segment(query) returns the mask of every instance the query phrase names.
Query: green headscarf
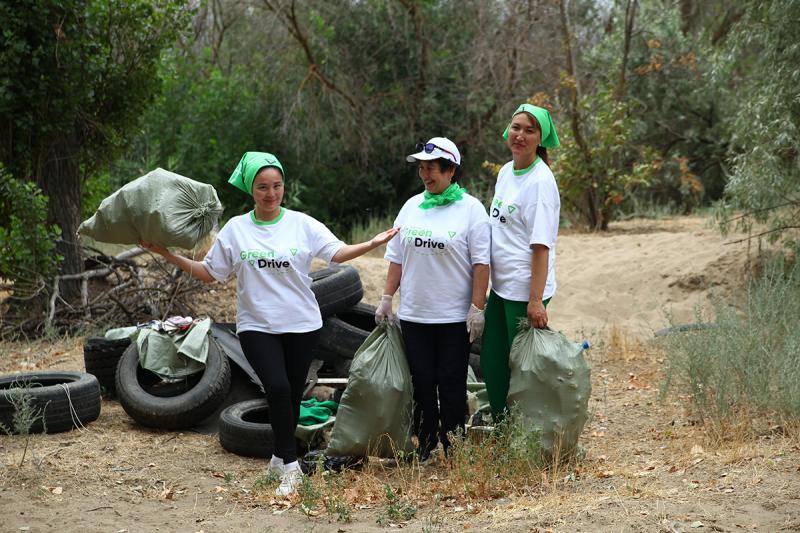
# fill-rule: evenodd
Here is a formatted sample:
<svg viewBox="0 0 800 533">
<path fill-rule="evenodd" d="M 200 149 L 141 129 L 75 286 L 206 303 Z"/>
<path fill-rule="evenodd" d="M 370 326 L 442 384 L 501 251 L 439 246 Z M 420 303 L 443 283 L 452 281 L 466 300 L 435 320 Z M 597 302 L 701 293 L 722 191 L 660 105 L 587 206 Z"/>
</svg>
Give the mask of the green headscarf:
<svg viewBox="0 0 800 533">
<path fill-rule="evenodd" d="M 557 135 L 556 130 L 549 112 L 544 108 L 525 103 L 520 105 L 512 115 L 512 118 L 521 112 L 525 112 L 535 117 L 539 124 L 541 129 L 541 140 L 540 145 L 545 148 L 555 148 L 559 146 L 560 142 Z M 503 134 L 504 139 L 508 139 L 509 124 Z"/>
<path fill-rule="evenodd" d="M 276 157 L 272 154 L 263 152 L 245 152 L 229 179 L 227 182 L 249 195 L 252 195 L 252 187 L 254 179 L 259 170 L 265 167 L 274 167 L 280 170 L 281 174 L 285 177 L 282 165 Z"/>
</svg>

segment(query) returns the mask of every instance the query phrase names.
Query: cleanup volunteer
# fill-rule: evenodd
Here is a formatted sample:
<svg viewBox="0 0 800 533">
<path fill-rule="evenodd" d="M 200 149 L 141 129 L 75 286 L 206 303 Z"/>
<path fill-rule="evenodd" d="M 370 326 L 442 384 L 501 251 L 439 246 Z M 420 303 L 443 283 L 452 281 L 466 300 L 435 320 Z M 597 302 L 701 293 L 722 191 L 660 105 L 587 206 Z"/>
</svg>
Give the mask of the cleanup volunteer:
<svg viewBox="0 0 800 533">
<path fill-rule="evenodd" d="M 471 341 L 482 334 L 484 321 L 483 313 L 489 276 L 490 246 L 490 229 L 486 212 L 482 204 L 457 184 L 461 157 L 456 145 L 448 138 L 436 137 L 416 146 L 417 152 L 407 157 L 408 162 L 416 162 L 425 191 L 410 198 L 401 209 L 394 223 L 401 233 L 389 242 L 385 256 L 390 263 L 382 299 L 376 311 L 376 321 L 392 319 L 392 297 L 400 289 L 399 317 L 413 386 L 414 412 L 414 431 L 419 441 L 418 456 L 424 462 L 440 440 L 446 453 L 449 447 L 448 432 L 464 431 L 466 400 L 466 381 Z"/>
<path fill-rule="evenodd" d="M 521 318 L 527 318 L 532 327 L 545 328 L 549 322 L 546 307 L 556 290 L 555 268 L 556 242 L 559 222 L 560 200 L 558 188 L 549 164 L 547 149 L 558 147 L 560 143 L 550 115 L 546 109 L 525 103 L 517 108 L 504 134 L 513 159 L 502 167 L 499 173 L 489 213 L 491 228 L 491 274 L 492 288 L 487 302 L 481 352 L 481 365 L 493 416 L 496 422 L 501 420 L 507 409 L 506 401 L 510 381 L 509 352 Z"/>
<path fill-rule="evenodd" d="M 253 197 L 254 209 L 245 214 L 231 218 L 219 232 L 210 250 L 201 262 L 173 254 L 159 244 L 139 243 L 144 247 L 163 256 L 166 260 L 204 282 L 225 281 L 233 273 L 237 279 L 237 332 L 244 354 L 263 384 L 268 402 L 275 443 L 269 469 L 282 477 L 276 493 L 279 497 L 295 492 L 302 479 L 294 435 L 298 422 L 303 389 L 310 364 L 312 351 L 319 337 L 322 321 L 318 304 L 311 290 L 310 266 L 313 257 L 318 257 L 328 262 L 340 263 L 361 255 L 388 241 L 398 232 L 394 229 L 388 230 L 363 243 L 347 246 L 321 223 L 308 215 L 281 207 L 284 194 L 284 168 L 274 155 L 262 152 L 246 152 L 229 179 L 229 183 Z"/>
</svg>

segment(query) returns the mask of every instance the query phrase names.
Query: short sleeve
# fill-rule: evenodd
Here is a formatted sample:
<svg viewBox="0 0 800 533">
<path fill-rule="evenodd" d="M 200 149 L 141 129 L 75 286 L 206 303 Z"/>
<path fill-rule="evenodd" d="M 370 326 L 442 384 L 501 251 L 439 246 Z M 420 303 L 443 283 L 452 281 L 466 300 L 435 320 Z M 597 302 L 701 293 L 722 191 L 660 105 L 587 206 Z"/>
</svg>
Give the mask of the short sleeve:
<svg viewBox="0 0 800 533">
<path fill-rule="evenodd" d="M 307 233 L 309 241 L 309 248 L 313 257 L 317 257 L 330 264 L 333 257 L 345 243 L 339 239 L 322 223 L 311 217 L 307 217 Z"/>
<path fill-rule="evenodd" d="M 402 236 L 402 229 L 401 232 L 394 236 L 387 244 L 384 258 L 392 263 L 403 264 Z M 405 210 L 405 206 L 403 207 L 394 221 L 393 225 L 394 229 L 398 227 L 402 228 Z"/>
<path fill-rule="evenodd" d="M 224 282 L 229 278 L 235 267 L 235 259 L 232 254 L 229 240 L 231 232 L 226 225 L 218 234 L 211 248 L 203 260 L 202 264 L 213 278 L 220 282 Z"/>
<path fill-rule="evenodd" d="M 532 188 L 532 192 L 526 216 L 531 228 L 529 245 L 540 244 L 552 249 L 555 245 L 558 229 L 559 220 L 560 202 L 557 187 L 553 179 L 538 181 Z"/>
<path fill-rule="evenodd" d="M 489 264 L 491 253 L 491 227 L 488 216 L 484 208 L 480 203 L 476 201 L 470 211 L 470 217 L 469 240 L 468 242 L 471 264 Z"/>
</svg>

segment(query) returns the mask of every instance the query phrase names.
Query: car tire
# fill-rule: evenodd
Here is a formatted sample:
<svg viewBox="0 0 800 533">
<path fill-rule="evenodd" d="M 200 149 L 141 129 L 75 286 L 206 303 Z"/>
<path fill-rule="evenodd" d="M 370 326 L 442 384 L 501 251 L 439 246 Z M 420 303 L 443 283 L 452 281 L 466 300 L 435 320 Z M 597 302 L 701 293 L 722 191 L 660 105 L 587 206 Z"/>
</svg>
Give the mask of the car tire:
<svg viewBox="0 0 800 533">
<path fill-rule="evenodd" d="M 209 336 L 209 347 L 205 368 L 195 385 L 184 392 L 176 395 L 154 394 L 151 388 L 150 393 L 140 381 L 140 370 L 138 348 L 134 342 L 120 358 L 116 374 L 116 388 L 120 403 L 128 415 L 142 425 L 149 427 L 167 429 L 184 429 L 194 426 L 215 411 L 222 403 L 230 390 L 231 374 L 229 359 L 217 345 L 215 340 Z"/>
<path fill-rule="evenodd" d="M 33 423 L 29 430 L 30 433 L 54 433 L 67 431 L 75 427 L 81 427 L 98 418 L 101 410 L 101 399 L 100 386 L 96 377 L 90 373 L 61 371 L 42 371 L 37 372 L 11 375 L 0 377 L 0 423 L 11 432 L 16 432 L 13 419 L 16 411 L 15 400 L 18 395 L 25 394 L 32 396 L 32 407 L 40 412 L 40 418 Z"/>
</svg>

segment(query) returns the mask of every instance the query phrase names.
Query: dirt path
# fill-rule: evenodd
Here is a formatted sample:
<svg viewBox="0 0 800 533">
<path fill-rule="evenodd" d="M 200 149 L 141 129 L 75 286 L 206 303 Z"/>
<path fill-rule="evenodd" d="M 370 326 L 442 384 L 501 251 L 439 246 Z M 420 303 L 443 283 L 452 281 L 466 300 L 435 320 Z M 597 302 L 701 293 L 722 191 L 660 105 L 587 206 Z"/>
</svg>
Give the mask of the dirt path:
<svg viewBox="0 0 800 533">
<path fill-rule="evenodd" d="M 663 366 L 659 347 L 648 340 L 653 330 L 663 326 L 661 309 L 666 305 L 690 318 L 694 304 L 706 302 L 711 288 L 727 290 L 735 286 L 746 259 L 743 249 L 722 245 L 723 240 L 696 218 L 660 222 L 630 222 L 605 235 L 565 234 L 559 240 L 559 297 L 552 306 L 551 320 L 569 334 L 591 337 L 595 347 L 589 351 L 593 370 L 592 418 L 582 437 L 586 457 L 576 470 L 559 473 L 540 486 L 520 489 L 519 495 L 467 500 L 463 497 L 419 500 L 415 519 L 399 524 L 411 531 L 754 531 L 800 531 L 800 442 L 777 427 L 757 438 L 714 447 L 703 429 L 685 416 L 681 397 L 658 398 Z M 265 531 L 365 532 L 397 528 L 375 522 L 386 510 L 386 502 L 353 492 L 364 473 L 353 473 L 342 493 L 352 504 L 351 523 L 336 522 L 336 513 L 306 517 L 297 505 L 287 508 L 254 485 L 264 470 L 264 462 L 226 453 L 213 435 L 147 430 L 136 425 L 114 400 L 105 400 L 100 418 L 81 431 L 32 437 L 23 466 L 19 466 L 24 438 L 0 436 L 0 531 L 131 531 Z M 0 344 L 0 373 L 48 369 L 82 369 L 82 340 L 68 339 L 58 343 Z M 380 293 L 385 266 L 381 258 L 369 257 L 356 261 L 365 283 L 366 300 L 374 302 Z M 448 475 L 439 464 L 421 468 L 419 484 Z M 218 289 L 213 300 L 222 301 L 227 291 Z"/>
</svg>

